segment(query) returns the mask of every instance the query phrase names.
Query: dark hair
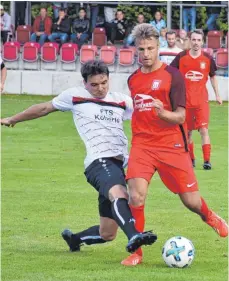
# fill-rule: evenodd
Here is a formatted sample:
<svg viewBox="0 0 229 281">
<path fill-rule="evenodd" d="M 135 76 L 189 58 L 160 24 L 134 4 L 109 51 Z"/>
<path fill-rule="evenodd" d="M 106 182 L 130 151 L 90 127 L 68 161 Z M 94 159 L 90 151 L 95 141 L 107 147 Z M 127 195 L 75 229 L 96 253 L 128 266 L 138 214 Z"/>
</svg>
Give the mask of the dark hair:
<svg viewBox="0 0 229 281">
<path fill-rule="evenodd" d="M 59 12 L 65 12 L 67 10 L 63 8 L 61 8 L 60 7 Z"/>
<path fill-rule="evenodd" d="M 81 68 L 81 74 L 85 82 L 87 82 L 89 76 L 99 75 L 100 74 L 104 74 L 108 76 L 109 78 L 109 70 L 107 66 L 103 61 L 97 60 L 89 60 L 91 61 L 87 61 Z"/>
<path fill-rule="evenodd" d="M 40 10 L 45 9 L 47 13 L 47 8 L 45 7 L 40 7 Z"/>
<path fill-rule="evenodd" d="M 137 16 L 141 15 L 145 17 L 144 14 L 140 12 L 140 14 L 139 12 Z"/>
<path fill-rule="evenodd" d="M 86 9 L 82 7 L 81 7 L 78 12 L 80 12 L 82 9 L 86 14 Z"/>
<path fill-rule="evenodd" d="M 198 29 L 197 29 L 193 31 L 192 30 L 190 37 L 191 39 L 192 34 L 195 33 L 201 35 L 202 35 L 202 39 L 204 39 L 204 34 L 202 30 Z"/>
<path fill-rule="evenodd" d="M 115 14 L 116 17 L 118 12 L 122 12 L 122 13 L 125 17 L 125 12 L 122 10 L 117 10 Z"/>
<path fill-rule="evenodd" d="M 172 30 L 171 30 L 167 32 L 166 33 L 166 39 L 168 34 L 169 35 L 175 34 L 176 37 L 176 32 Z"/>
</svg>

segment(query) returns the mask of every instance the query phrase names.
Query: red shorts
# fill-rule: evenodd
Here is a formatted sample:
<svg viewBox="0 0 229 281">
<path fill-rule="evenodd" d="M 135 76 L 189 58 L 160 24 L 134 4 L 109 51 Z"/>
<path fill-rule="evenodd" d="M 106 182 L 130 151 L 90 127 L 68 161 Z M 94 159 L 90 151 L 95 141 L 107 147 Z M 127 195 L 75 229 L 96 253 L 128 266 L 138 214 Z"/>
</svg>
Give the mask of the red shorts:
<svg viewBox="0 0 229 281">
<path fill-rule="evenodd" d="M 203 106 L 200 108 L 186 108 L 186 117 L 187 127 L 189 131 L 193 130 L 197 130 L 201 128 L 208 128 L 209 120 L 209 112 L 210 114 L 209 106 L 208 102 L 205 102 Z"/>
<path fill-rule="evenodd" d="M 189 192 L 193 192 L 198 190 L 198 184 L 194 172 L 191 160 L 188 152 L 173 151 L 169 152 L 167 151 L 161 152 L 145 149 L 139 148 L 132 146 L 129 159 L 126 179 L 137 178 L 143 178 L 147 181 L 150 182 L 153 175 L 157 170 L 161 179 L 167 188 L 174 193 L 178 193 L 179 194 Z"/>
</svg>

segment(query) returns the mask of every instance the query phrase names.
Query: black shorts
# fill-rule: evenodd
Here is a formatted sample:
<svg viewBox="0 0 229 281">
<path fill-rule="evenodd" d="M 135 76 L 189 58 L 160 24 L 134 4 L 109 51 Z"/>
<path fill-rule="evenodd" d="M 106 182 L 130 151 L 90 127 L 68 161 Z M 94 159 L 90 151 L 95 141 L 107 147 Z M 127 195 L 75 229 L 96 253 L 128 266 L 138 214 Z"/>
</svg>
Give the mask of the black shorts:
<svg viewBox="0 0 229 281">
<path fill-rule="evenodd" d="M 111 210 L 111 203 L 108 196 L 110 190 L 113 186 L 117 185 L 121 185 L 126 187 L 125 174 L 123 167 L 123 162 L 114 158 L 101 158 L 94 161 L 87 167 L 84 173 L 87 179 L 88 183 L 90 183 L 99 193 L 98 202 L 99 200 L 99 213 L 101 217 L 113 218 Z"/>
</svg>

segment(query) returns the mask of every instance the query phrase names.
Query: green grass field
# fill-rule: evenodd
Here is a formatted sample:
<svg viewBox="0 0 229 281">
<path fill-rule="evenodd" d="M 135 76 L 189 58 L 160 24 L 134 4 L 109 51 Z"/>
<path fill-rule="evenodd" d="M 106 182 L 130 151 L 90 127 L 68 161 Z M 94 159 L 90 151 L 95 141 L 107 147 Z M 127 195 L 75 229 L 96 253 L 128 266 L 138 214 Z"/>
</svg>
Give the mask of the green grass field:
<svg viewBox="0 0 229 281">
<path fill-rule="evenodd" d="M 83 247 L 81 252 L 75 253 L 70 253 L 60 235 L 61 231 L 68 226 L 75 232 L 99 223 L 97 208 L 97 193 L 87 182 L 83 174 L 84 147 L 74 127 L 71 113 L 65 113 L 57 112 L 41 119 L 18 124 L 13 128 L 2 127 L 2 281 L 9 281 L 144 281 L 152 280 L 157 281 L 224 281 L 228 280 L 227 263 L 228 259 L 227 240 L 219 238 L 216 233 L 200 220 L 198 216 L 185 209 L 177 197 L 169 192 L 163 185 L 156 173 L 150 187 L 146 209 L 146 229 L 153 229 L 158 235 L 158 241 L 153 246 L 145 248 L 145 256 L 143 264 L 135 268 L 124 268 L 119 262 L 128 255 L 125 251 L 127 240 L 120 230 L 115 241 L 101 245 Z M 228 128 L 227 124 L 228 116 L 228 110 L 226 102 L 221 108 L 214 103 L 211 107 L 211 119 L 210 132 L 212 144 L 212 162 L 213 168 L 210 172 L 202 170 L 202 156 L 199 135 L 195 132 L 194 137 L 196 145 L 197 165 L 196 170 L 201 192 L 210 206 L 222 217 L 227 218 L 228 178 Z M 162 259 L 161 254 L 162 247 L 166 240 L 175 235 L 181 235 L 190 239 L 194 244 L 196 251 L 195 259 L 191 267 L 184 269 L 173 269 L 167 268 Z M 52 97 L 32 96 L 23 95 L 19 96 L 2 96 L 2 118 L 23 110 L 32 104 L 47 101 Z M 129 138 L 130 134 L 129 122 L 125 126 Z"/>
</svg>

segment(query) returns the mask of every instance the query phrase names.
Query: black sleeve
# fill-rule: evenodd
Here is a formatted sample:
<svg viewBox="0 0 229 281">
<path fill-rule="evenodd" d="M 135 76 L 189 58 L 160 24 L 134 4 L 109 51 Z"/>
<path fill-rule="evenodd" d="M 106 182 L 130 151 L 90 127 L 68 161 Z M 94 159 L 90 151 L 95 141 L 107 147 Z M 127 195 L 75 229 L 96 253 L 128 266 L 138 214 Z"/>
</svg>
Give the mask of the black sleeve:
<svg viewBox="0 0 229 281">
<path fill-rule="evenodd" d="M 216 75 L 215 71 L 216 72 L 217 71 L 217 67 L 215 62 L 213 58 L 211 56 L 210 61 L 210 69 L 209 76 L 212 77 Z"/>
<path fill-rule="evenodd" d="M 178 54 L 171 63 L 170 66 L 175 67 L 175 68 L 179 69 L 180 59 L 180 54 Z"/>
<path fill-rule="evenodd" d="M 178 108 L 176 107 L 186 107 L 186 91 L 184 78 L 180 72 L 181 71 L 172 71 L 170 72 L 172 77 L 170 93 L 170 101 L 172 106 L 172 110 L 174 111 Z"/>
<path fill-rule="evenodd" d="M 1 64 L 1 71 L 4 67 L 5 69 L 5 65 L 3 61 Z"/>
</svg>

